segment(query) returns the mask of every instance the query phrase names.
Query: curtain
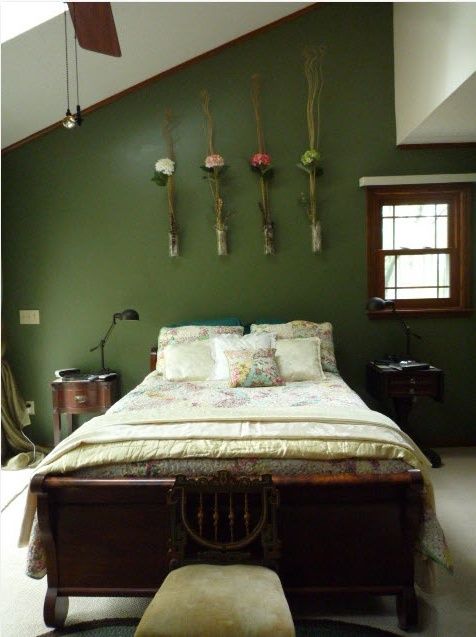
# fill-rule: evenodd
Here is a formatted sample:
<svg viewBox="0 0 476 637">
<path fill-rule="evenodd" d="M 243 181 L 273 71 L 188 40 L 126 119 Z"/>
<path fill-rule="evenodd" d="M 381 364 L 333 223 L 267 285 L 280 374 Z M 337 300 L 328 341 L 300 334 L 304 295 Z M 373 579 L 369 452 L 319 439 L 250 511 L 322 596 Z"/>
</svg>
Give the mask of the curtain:
<svg viewBox="0 0 476 637">
<path fill-rule="evenodd" d="M 1 405 L 1 434 L 2 450 L 1 454 L 3 469 L 22 469 L 28 466 L 34 466 L 39 463 L 47 452 L 45 448 L 34 445 L 23 432 L 24 427 L 30 424 L 30 420 L 25 403 L 18 389 L 10 366 L 3 356 L 4 352 L 4 344 L 2 344 L 1 379 L 2 384 Z"/>
</svg>

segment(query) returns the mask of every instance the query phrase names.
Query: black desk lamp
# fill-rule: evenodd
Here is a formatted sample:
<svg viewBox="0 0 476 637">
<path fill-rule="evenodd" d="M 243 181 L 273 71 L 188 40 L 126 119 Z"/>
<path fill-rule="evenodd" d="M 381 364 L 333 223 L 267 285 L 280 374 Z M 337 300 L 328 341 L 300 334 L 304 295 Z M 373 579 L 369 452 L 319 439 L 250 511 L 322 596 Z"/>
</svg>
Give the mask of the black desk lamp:
<svg viewBox="0 0 476 637">
<path fill-rule="evenodd" d="M 105 335 L 96 346 L 90 349 L 90 353 L 101 347 L 101 372 L 109 372 L 109 368 L 105 368 L 104 355 L 104 347 L 107 340 L 111 332 L 115 325 L 118 320 L 139 320 L 139 315 L 137 311 L 133 309 L 127 309 L 119 313 L 115 313 L 111 324 L 108 330 Z"/>
<path fill-rule="evenodd" d="M 372 297 L 367 302 L 366 309 L 369 311 L 380 311 L 386 308 L 391 308 L 394 316 L 399 320 L 404 330 L 406 337 L 406 353 L 405 351 L 406 360 L 412 360 L 411 353 L 411 337 L 413 336 L 418 339 L 421 339 L 421 336 L 412 331 L 408 325 L 396 310 L 394 300 L 387 300 L 377 297 Z"/>
</svg>

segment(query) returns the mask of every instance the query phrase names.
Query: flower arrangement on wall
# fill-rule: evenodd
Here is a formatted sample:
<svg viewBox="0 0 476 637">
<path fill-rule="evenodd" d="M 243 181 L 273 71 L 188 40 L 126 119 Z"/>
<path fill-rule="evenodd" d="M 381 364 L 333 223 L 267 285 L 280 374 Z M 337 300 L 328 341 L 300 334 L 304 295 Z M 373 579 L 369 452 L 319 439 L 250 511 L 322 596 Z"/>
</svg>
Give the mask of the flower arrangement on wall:
<svg viewBox="0 0 476 637">
<path fill-rule="evenodd" d="M 318 215 L 317 204 L 317 179 L 319 171 L 319 161 L 321 157 L 319 149 L 320 123 L 320 100 L 323 83 L 322 62 L 326 47 L 320 46 L 319 48 L 309 47 L 304 51 L 305 64 L 304 69 L 308 87 L 308 94 L 306 110 L 309 144 L 308 149 L 303 153 L 297 166 L 308 174 L 309 186 L 309 192 L 307 196 L 302 192 L 300 200 L 305 207 L 311 228 L 311 238 L 312 252 L 317 253 L 321 251 L 322 245 L 322 237 L 321 226 Z"/>
<path fill-rule="evenodd" d="M 220 154 L 216 153 L 213 142 L 213 122 L 210 107 L 210 100 L 208 91 L 204 90 L 201 93 L 202 108 L 205 118 L 205 125 L 207 136 L 207 147 L 208 153 L 201 168 L 207 173 L 204 178 L 208 181 L 211 191 L 213 201 L 215 220 L 215 226 L 217 242 L 217 251 L 219 256 L 224 256 L 228 254 L 227 231 L 227 222 L 229 215 L 224 208 L 224 204 L 221 192 L 221 183 L 224 173 L 228 167 L 225 163 L 223 158 Z"/>
<path fill-rule="evenodd" d="M 166 143 L 168 156 L 160 159 L 156 162 L 154 175 L 152 179 L 158 186 L 165 187 L 167 191 L 169 227 L 169 256 L 174 257 L 179 256 L 179 248 L 178 229 L 175 210 L 175 185 L 174 181 L 175 165 L 175 157 L 172 133 L 172 112 L 168 108 L 165 113 L 164 122 L 162 128 L 162 132 Z"/>
<path fill-rule="evenodd" d="M 264 244 L 264 255 L 270 255 L 275 254 L 274 237 L 274 225 L 272 219 L 269 197 L 269 181 L 273 174 L 273 169 L 270 155 L 266 153 L 261 117 L 260 101 L 261 83 L 260 75 L 256 74 L 252 76 L 252 82 L 251 97 L 256 124 L 258 147 L 258 152 L 252 155 L 250 159 L 250 166 L 253 171 L 257 173 L 259 180 L 259 187 L 261 200 L 257 203 L 261 212 Z"/>
</svg>

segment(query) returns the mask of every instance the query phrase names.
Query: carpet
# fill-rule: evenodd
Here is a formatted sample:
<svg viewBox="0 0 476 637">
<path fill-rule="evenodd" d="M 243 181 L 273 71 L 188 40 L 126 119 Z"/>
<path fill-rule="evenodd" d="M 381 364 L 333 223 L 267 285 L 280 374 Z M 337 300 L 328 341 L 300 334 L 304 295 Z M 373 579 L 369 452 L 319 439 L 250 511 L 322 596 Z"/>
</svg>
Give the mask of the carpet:
<svg viewBox="0 0 476 637">
<path fill-rule="evenodd" d="M 396 637 L 397 634 L 371 627 L 324 619 L 296 621 L 296 637 Z M 116 620 L 102 620 L 82 623 L 70 626 L 60 630 L 55 630 L 36 636 L 39 637 L 66 637 L 73 635 L 80 637 L 133 637 L 135 629 L 138 623 L 139 619 L 118 619 Z"/>
</svg>

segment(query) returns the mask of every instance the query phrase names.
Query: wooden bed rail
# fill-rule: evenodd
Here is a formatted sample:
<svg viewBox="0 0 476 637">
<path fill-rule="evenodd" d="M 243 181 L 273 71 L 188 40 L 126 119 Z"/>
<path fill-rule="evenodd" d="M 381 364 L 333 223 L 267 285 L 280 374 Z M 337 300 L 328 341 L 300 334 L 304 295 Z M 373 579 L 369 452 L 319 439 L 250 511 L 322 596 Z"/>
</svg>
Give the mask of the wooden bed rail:
<svg viewBox="0 0 476 637">
<path fill-rule="evenodd" d="M 150 349 L 149 362 L 149 370 L 153 372 L 156 368 L 157 358 L 157 353 L 158 347 L 153 347 Z"/>
<path fill-rule="evenodd" d="M 275 486 L 292 485 L 299 486 L 350 485 L 381 484 L 402 485 L 419 484 L 423 482 L 421 471 L 417 469 L 412 469 L 391 474 L 354 474 L 346 473 L 330 475 L 297 476 L 275 475 L 272 479 Z M 176 477 L 136 478 L 85 478 L 54 475 L 35 475 L 31 480 L 30 488 L 33 493 L 40 493 L 40 491 L 69 488 L 103 488 L 120 489 L 152 486 L 173 487 Z"/>
</svg>

